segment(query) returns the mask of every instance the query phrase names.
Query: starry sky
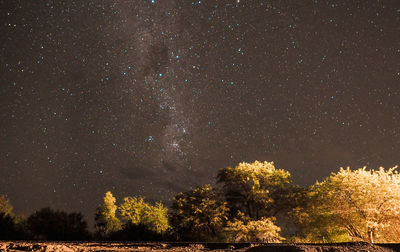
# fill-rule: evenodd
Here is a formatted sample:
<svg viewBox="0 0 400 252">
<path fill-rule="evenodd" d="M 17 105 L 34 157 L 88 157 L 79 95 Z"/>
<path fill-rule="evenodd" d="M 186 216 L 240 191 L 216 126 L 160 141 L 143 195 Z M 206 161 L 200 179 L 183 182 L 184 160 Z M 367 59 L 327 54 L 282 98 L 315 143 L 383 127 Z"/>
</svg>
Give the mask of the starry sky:
<svg viewBox="0 0 400 252">
<path fill-rule="evenodd" d="M 90 221 L 106 190 L 111 190 L 120 201 L 123 196 L 144 196 L 150 201 L 161 200 L 167 204 L 176 193 L 204 183 L 212 182 L 219 168 L 236 165 L 240 161 L 274 161 L 277 167 L 290 171 L 296 183 L 303 185 L 311 184 L 343 166 L 390 167 L 400 162 L 400 0 L 171 0 L 51 0 L 29 1 L 0 0 L 0 193 L 9 197 L 17 212 L 29 214 L 36 209 L 46 206 L 68 211 L 82 211 Z"/>
</svg>

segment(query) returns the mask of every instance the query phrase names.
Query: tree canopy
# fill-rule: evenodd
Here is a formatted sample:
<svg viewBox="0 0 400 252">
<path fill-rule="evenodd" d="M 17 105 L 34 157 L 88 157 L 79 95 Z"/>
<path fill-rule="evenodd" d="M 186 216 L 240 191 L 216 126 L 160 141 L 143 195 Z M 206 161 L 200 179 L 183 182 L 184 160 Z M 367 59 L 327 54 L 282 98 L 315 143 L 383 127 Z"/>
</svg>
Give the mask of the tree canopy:
<svg viewBox="0 0 400 252">
<path fill-rule="evenodd" d="M 226 199 L 231 210 L 241 211 L 253 219 L 257 219 L 274 215 L 282 209 L 286 202 L 283 202 L 286 196 L 285 192 L 288 192 L 291 186 L 292 180 L 290 173 L 282 169 L 276 169 L 273 162 L 262 162 L 256 161 L 252 163 L 241 162 L 235 167 L 227 167 L 219 170 L 217 178 L 217 182 L 223 185 L 223 189 Z"/>
<path fill-rule="evenodd" d="M 27 221 L 27 225 L 32 233 L 34 239 L 57 240 L 83 240 L 88 239 L 89 235 L 87 228 L 87 223 L 83 219 L 83 215 L 77 212 L 67 213 L 63 211 L 57 211 L 50 208 L 43 208 L 28 217 Z"/>
<path fill-rule="evenodd" d="M 383 243 L 400 241 L 400 175 L 395 167 L 388 169 L 380 168 L 376 170 L 341 168 L 338 172 L 332 173 L 322 181 L 308 187 L 303 187 L 293 184 L 290 172 L 276 168 L 273 162 L 256 162 L 250 163 L 240 163 L 235 167 L 226 167 L 219 170 L 215 188 L 208 184 L 196 187 L 185 192 L 178 193 L 172 200 L 172 205 L 169 209 L 160 202 L 153 204 L 146 202 L 143 197 L 124 197 L 120 205 L 110 191 L 106 193 L 95 214 L 96 228 L 96 239 L 112 240 L 159 241 L 252 242 L 337 242 L 362 241 Z M 26 218 L 14 214 L 12 206 L 6 196 L 0 196 L 0 239 L 36 239 L 59 240 L 80 240 L 89 238 L 86 224 L 81 213 L 71 213 L 45 208 L 35 212 Z"/>
<path fill-rule="evenodd" d="M 132 225 L 143 225 L 151 231 L 156 233 L 161 234 L 165 232 L 169 229 L 169 225 L 167 213 L 168 209 L 160 202 L 156 203 L 154 206 L 146 203 L 142 197 L 125 197 L 122 204 L 118 208 L 121 215 L 124 218 Z"/>
<path fill-rule="evenodd" d="M 0 195 L 0 240 L 11 239 L 19 239 L 23 237 L 24 236 L 23 231 L 21 225 L 16 221 L 17 219 L 14 213 L 13 212 L 13 207 L 5 195 Z"/>
<path fill-rule="evenodd" d="M 97 208 L 95 216 L 96 228 L 97 233 L 100 237 L 104 238 L 108 236 L 112 233 L 121 230 L 122 226 L 120 220 L 116 216 L 117 206 L 115 205 L 116 199 L 109 190 L 105 195 L 103 199 L 103 203 Z"/>
<path fill-rule="evenodd" d="M 269 218 L 263 217 L 258 220 L 251 220 L 248 218 L 236 219 L 233 221 L 228 221 L 227 225 L 224 230 L 226 234 L 228 241 L 233 242 L 261 242 L 276 243 L 280 242 L 284 239 L 280 235 L 281 228 L 274 224 L 275 218 L 271 217 Z"/>
<path fill-rule="evenodd" d="M 303 224 L 303 233 L 310 241 L 358 241 L 393 242 L 398 241 L 400 234 L 398 227 L 400 223 L 400 176 L 396 170 L 396 167 L 386 170 L 383 167 L 378 170 L 368 170 L 364 167 L 356 170 L 345 169 L 341 168 L 338 173 L 333 173 L 322 182 L 318 182 L 310 188 L 308 204 L 305 208 L 297 212 L 300 223 Z"/>
<path fill-rule="evenodd" d="M 13 212 L 13 207 L 9 201 L 6 197 L 5 195 L 0 195 L 0 214 L 5 215 L 3 216 L 13 215 L 12 210 Z"/>
<path fill-rule="evenodd" d="M 228 218 L 228 211 L 227 204 L 220 196 L 209 184 L 197 187 L 187 192 L 177 194 L 173 200 L 170 216 L 171 225 L 180 239 L 203 241 L 211 241 L 217 239 L 218 234 L 220 234 Z"/>
</svg>

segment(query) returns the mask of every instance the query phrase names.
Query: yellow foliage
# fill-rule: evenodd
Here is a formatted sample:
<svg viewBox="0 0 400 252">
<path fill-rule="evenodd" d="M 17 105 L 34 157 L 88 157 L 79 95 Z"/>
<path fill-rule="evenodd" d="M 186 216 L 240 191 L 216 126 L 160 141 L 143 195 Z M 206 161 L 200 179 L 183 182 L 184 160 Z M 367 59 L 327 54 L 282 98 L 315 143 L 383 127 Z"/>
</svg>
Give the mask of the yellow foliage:
<svg viewBox="0 0 400 252">
<path fill-rule="evenodd" d="M 103 204 L 99 207 L 97 209 L 95 218 L 97 231 L 102 236 L 106 236 L 113 232 L 119 231 L 122 228 L 120 220 L 116 217 L 116 213 L 117 207 L 115 204 L 116 200 L 115 198 L 109 190 L 105 195 L 103 199 Z"/>
<path fill-rule="evenodd" d="M 218 182 L 223 184 L 223 186 L 227 200 L 230 205 L 230 207 L 244 212 L 252 218 L 256 219 L 263 216 L 267 216 L 281 208 L 281 198 L 290 187 L 292 180 L 290 173 L 282 169 L 276 169 L 273 162 L 262 162 L 256 161 L 252 163 L 241 162 L 235 167 L 228 167 L 220 169 L 218 175 Z"/>
<path fill-rule="evenodd" d="M 264 217 L 259 220 L 240 220 L 228 221 L 225 231 L 227 235 L 229 241 L 234 242 L 260 242 L 275 243 L 280 242 L 284 240 L 279 234 L 281 230 L 279 227 L 274 224 L 275 219 L 273 217 L 267 218 Z"/>
<path fill-rule="evenodd" d="M 5 195 L 0 195 L 0 214 L 2 214 L 6 216 L 10 216 L 13 215 L 12 210 L 13 212 L 13 207 L 10 203 L 8 199 L 7 199 Z"/>
<path fill-rule="evenodd" d="M 170 226 L 169 225 L 167 214 L 168 210 L 162 203 L 158 202 L 153 206 L 145 202 L 143 197 L 125 197 L 122 204 L 118 208 L 121 215 L 122 216 L 131 223 L 135 225 L 143 224 L 150 230 L 160 234 L 168 230 Z"/>
<path fill-rule="evenodd" d="M 217 236 L 227 219 L 228 208 L 226 202 L 220 199 L 215 190 L 209 185 L 204 185 L 185 193 L 180 193 L 174 197 L 173 203 L 170 215 L 171 223 L 174 228 L 177 235 L 190 240 L 201 241 L 213 241 L 217 240 Z"/>
<path fill-rule="evenodd" d="M 309 196 L 310 200 L 309 205 L 305 211 L 299 211 L 297 217 L 304 223 L 309 223 L 309 233 L 310 237 L 319 236 L 319 240 L 325 237 L 334 236 L 333 241 L 359 240 L 366 241 L 371 241 L 371 234 L 375 242 L 400 242 L 400 232 L 398 228 L 400 224 L 400 176 L 396 170 L 397 166 L 387 170 L 381 167 L 377 170 L 367 170 L 366 167 L 355 170 L 348 168 L 340 168 L 338 173 L 333 173 L 322 182 L 318 182 L 310 188 Z"/>
</svg>

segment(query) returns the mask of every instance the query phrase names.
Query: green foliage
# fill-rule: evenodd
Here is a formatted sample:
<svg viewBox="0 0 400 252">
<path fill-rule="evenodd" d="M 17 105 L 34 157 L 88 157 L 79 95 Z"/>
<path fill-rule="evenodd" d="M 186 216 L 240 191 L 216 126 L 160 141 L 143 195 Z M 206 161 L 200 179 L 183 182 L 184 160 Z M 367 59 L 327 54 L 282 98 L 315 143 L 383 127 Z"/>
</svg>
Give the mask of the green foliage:
<svg viewBox="0 0 400 252">
<path fill-rule="evenodd" d="M 152 231 L 156 233 L 161 234 L 167 231 L 170 227 L 168 219 L 168 208 L 164 207 L 163 203 L 158 202 L 154 206 L 150 206 L 150 207 L 145 213 L 143 217 L 143 224 L 149 228 Z"/>
<path fill-rule="evenodd" d="M 297 215 L 299 222 L 303 227 L 302 231 L 305 238 L 311 241 L 333 241 L 337 242 L 344 241 L 371 241 L 371 233 L 375 242 L 398 242 L 400 235 L 398 227 L 400 223 L 400 176 L 394 168 L 387 170 L 381 168 L 378 170 L 366 170 L 365 167 L 357 170 L 343 169 L 342 167 L 338 173 L 333 173 L 322 182 L 316 184 L 310 188 L 308 204 L 302 209 L 297 209 Z"/>
<path fill-rule="evenodd" d="M 102 238 L 106 238 L 107 237 L 114 232 L 121 230 L 122 226 L 120 220 L 116 217 L 116 213 L 117 207 L 115 204 L 116 200 L 112 193 L 108 191 L 105 195 L 103 200 L 103 204 L 99 207 L 98 207 L 96 211 L 95 218 L 96 226 L 95 224 L 97 234 Z"/>
<path fill-rule="evenodd" d="M 145 202 L 143 198 L 139 197 L 140 198 L 130 197 L 125 197 L 123 202 L 118 208 L 121 215 L 132 225 L 143 225 L 151 231 L 156 233 L 161 234 L 165 232 L 170 228 L 167 214 L 168 208 L 164 207 L 162 203 L 157 203 L 153 206 Z"/>
<path fill-rule="evenodd" d="M 43 208 L 28 217 L 27 222 L 28 227 L 32 234 L 34 239 L 47 240 L 83 240 L 88 239 L 89 235 L 87 228 L 87 223 L 83 219 L 83 215 L 80 213 L 68 213 L 61 211 L 55 211 L 49 208 Z"/>
<path fill-rule="evenodd" d="M 180 193 L 174 197 L 170 215 L 170 222 L 178 238 L 182 240 L 211 241 L 218 240 L 224 225 L 227 220 L 228 209 L 227 204 L 210 185 L 205 185 L 184 193 Z"/>
<path fill-rule="evenodd" d="M 251 220 L 243 216 L 240 218 L 233 221 L 228 221 L 227 225 L 225 229 L 226 236 L 228 241 L 233 242 L 262 242 L 275 243 L 280 242 L 285 239 L 279 235 L 281 229 L 274 224 L 275 218 L 272 217 L 268 218 L 263 217 L 258 220 Z"/>
<path fill-rule="evenodd" d="M 262 162 L 256 161 L 253 163 L 241 163 L 234 168 L 228 167 L 220 169 L 217 178 L 219 183 L 223 184 L 224 193 L 230 208 L 234 211 L 241 211 L 251 218 L 254 219 L 276 215 L 280 210 L 285 208 L 289 201 L 287 195 L 291 190 L 292 184 L 292 179 L 290 173 L 281 169 L 276 169 L 273 162 Z"/>
<path fill-rule="evenodd" d="M 142 222 L 146 213 L 150 207 L 147 203 L 145 203 L 143 198 L 141 197 L 138 198 L 134 197 L 125 197 L 122 204 L 120 205 L 118 209 L 121 215 L 122 216 L 132 224 L 138 224 Z"/>
<path fill-rule="evenodd" d="M 299 228 L 298 236 L 291 238 L 296 242 L 344 242 L 349 241 L 349 237 L 343 229 L 338 225 L 338 221 L 330 212 L 329 206 L 325 204 L 326 200 L 323 194 L 317 194 L 311 190 L 307 190 L 303 196 L 304 198 L 303 205 L 297 207 L 292 210 L 291 215 Z"/>
</svg>

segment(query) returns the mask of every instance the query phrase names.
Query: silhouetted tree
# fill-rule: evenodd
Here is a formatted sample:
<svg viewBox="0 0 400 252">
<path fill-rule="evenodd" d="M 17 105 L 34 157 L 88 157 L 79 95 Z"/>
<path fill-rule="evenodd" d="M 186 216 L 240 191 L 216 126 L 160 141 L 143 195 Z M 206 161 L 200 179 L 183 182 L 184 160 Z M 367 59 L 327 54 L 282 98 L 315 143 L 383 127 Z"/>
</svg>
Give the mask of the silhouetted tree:
<svg viewBox="0 0 400 252">
<path fill-rule="evenodd" d="M 13 208 L 10 202 L 9 201 L 4 195 L 0 195 L 0 240 L 13 239 L 13 240 L 18 239 L 24 239 L 25 235 L 23 231 L 23 227 L 21 221 L 17 222 L 17 218 L 13 212 Z"/>
<path fill-rule="evenodd" d="M 49 208 L 43 208 L 28 217 L 27 221 L 27 225 L 34 239 L 55 240 L 84 240 L 89 238 L 89 234 L 87 230 L 87 223 L 83 219 L 83 214 L 74 212 L 68 214 L 68 213 L 61 211 L 55 211 Z"/>
<path fill-rule="evenodd" d="M 3 213 L 0 213 L 0 240 L 4 240 L 17 239 L 21 238 L 21 234 L 18 230 L 17 226 L 14 219 L 11 215 L 7 215 Z"/>
<path fill-rule="evenodd" d="M 140 224 L 133 224 L 129 222 L 128 222 L 123 225 L 123 228 L 119 231 L 110 234 L 109 238 L 110 240 L 129 241 L 162 241 L 168 239 L 168 233 L 158 233 L 150 229 L 147 225 L 139 223 Z"/>
</svg>

